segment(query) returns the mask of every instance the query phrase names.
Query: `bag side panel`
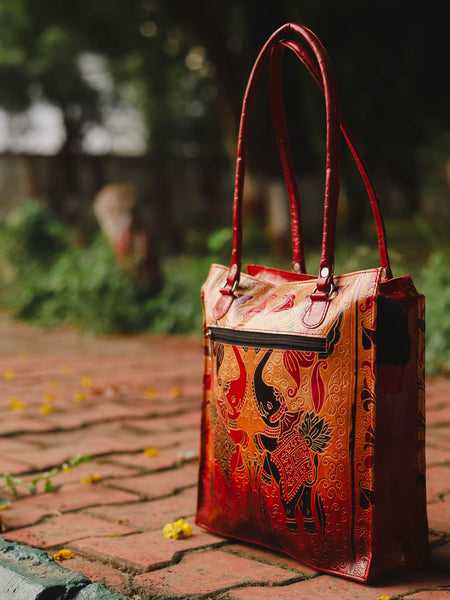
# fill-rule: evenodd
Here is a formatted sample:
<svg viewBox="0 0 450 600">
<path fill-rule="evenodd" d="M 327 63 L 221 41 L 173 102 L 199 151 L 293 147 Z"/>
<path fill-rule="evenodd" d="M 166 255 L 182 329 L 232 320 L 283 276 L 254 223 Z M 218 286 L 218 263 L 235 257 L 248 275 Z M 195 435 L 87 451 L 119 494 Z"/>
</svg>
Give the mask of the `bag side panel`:
<svg viewBox="0 0 450 600">
<path fill-rule="evenodd" d="M 397 301 L 407 310 L 411 350 L 410 359 L 406 364 L 393 366 L 385 365 L 378 367 L 376 387 L 377 415 L 375 457 L 375 481 L 376 485 L 375 516 L 374 561 L 371 576 L 376 577 L 383 573 L 401 568 L 411 569 L 423 566 L 429 561 L 428 531 L 426 507 L 425 466 L 425 392 L 424 369 L 425 345 L 425 298 L 417 293 L 410 278 L 406 277 L 380 285 L 380 292 Z"/>
</svg>

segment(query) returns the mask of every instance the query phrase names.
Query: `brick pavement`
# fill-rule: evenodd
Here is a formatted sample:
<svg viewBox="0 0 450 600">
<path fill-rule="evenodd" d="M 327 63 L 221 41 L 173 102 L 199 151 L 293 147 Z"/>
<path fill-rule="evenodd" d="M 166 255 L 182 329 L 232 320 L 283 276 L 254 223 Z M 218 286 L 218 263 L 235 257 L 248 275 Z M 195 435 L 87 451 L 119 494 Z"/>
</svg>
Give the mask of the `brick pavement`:
<svg viewBox="0 0 450 600">
<path fill-rule="evenodd" d="M 102 340 L 62 332 L 47 333 L 6 322 L 0 323 L 0 472 L 7 471 L 25 482 L 78 454 L 92 454 L 93 460 L 52 478 L 56 492 L 44 494 L 42 481 L 37 494 L 32 496 L 22 484 L 10 507 L 0 513 L 4 538 L 39 548 L 52 555 L 63 547 L 71 550 L 74 557 L 60 564 L 131 598 L 218 598 L 222 600 L 345 598 L 375 600 L 381 596 L 427 600 L 450 598 L 450 380 L 427 381 L 427 447 L 430 536 L 434 562 L 429 570 L 393 576 L 375 586 L 366 586 L 322 574 L 287 557 L 218 537 L 194 527 L 194 535 L 184 540 L 165 540 L 161 526 L 182 516 L 192 523 L 195 510 L 199 420 L 200 416 L 201 344 L 198 339 L 145 337 Z M 145 450 L 154 447 L 159 453 Z"/>
</svg>

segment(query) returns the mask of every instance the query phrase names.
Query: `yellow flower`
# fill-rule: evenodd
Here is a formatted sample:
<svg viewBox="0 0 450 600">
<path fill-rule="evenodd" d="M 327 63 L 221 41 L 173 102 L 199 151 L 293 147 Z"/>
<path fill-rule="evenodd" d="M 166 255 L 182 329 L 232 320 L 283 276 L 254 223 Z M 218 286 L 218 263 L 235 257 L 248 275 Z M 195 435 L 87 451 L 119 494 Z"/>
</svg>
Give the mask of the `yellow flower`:
<svg viewBox="0 0 450 600">
<path fill-rule="evenodd" d="M 13 410 L 17 411 L 18 412 L 23 412 L 26 408 L 26 403 L 25 403 L 18 398 L 14 397 L 10 399 L 9 403 L 9 407 Z"/>
<path fill-rule="evenodd" d="M 170 396 L 174 398 L 177 398 L 181 396 L 183 391 L 181 387 L 178 386 L 176 387 L 171 388 L 170 392 Z"/>
<path fill-rule="evenodd" d="M 73 558 L 73 556 L 72 552 L 68 549 L 61 549 L 53 555 L 53 559 L 57 561 L 67 560 Z"/>
<path fill-rule="evenodd" d="M 4 504 L 2 505 L 0 505 L 0 511 L 6 510 L 10 508 L 10 505 Z"/>
<path fill-rule="evenodd" d="M 99 482 L 102 478 L 100 474 L 91 474 L 86 477 L 81 479 L 80 481 L 81 483 L 92 484 Z"/>
<path fill-rule="evenodd" d="M 93 383 L 93 380 L 91 376 L 87 375 L 82 375 L 79 380 L 79 384 L 83 387 L 91 387 Z"/>
<path fill-rule="evenodd" d="M 156 448 L 150 447 L 145 447 L 143 448 L 143 452 L 146 456 L 150 457 L 154 457 L 160 455 L 160 451 Z"/>
<path fill-rule="evenodd" d="M 376 599 L 379 600 L 391 600 L 391 596 L 382 595 L 384 596 L 380 596 Z"/>
<path fill-rule="evenodd" d="M 5 370 L 3 374 L 3 378 L 7 381 L 11 381 L 14 380 L 15 376 L 15 374 L 14 370 L 10 369 L 6 370 Z"/>
<path fill-rule="evenodd" d="M 54 412 L 54 408 L 52 405 L 48 404 L 44 404 L 40 407 L 39 411 L 41 415 L 48 415 Z"/>
<path fill-rule="evenodd" d="M 73 400 L 77 402 L 83 402 L 83 401 L 87 400 L 87 394 L 81 391 L 76 391 L 73 395 Z"/>
<path fill-rule="evenodd" d="M 144 391 L 144 396 L 151 399 L 155 398 L 158 396 L 158 392 L 154 389 L 153 388 L 149 388 Z"/>
<path fill-rule="evenodd" d="M 65 473 L 71 473 L 72 470 L 71 467 L 68 466 L 64 468 L 63 471 Z"/>
<path fill-rule="evenodd" d="M 193 534 L 192 526 L 188 523 L 182 518 L 181 518 L 176 521 L 171 523 L 166 524 L 163 529 L 164 536 L 169 539 L 183 539 L 189 537 Z"/>
</svg>

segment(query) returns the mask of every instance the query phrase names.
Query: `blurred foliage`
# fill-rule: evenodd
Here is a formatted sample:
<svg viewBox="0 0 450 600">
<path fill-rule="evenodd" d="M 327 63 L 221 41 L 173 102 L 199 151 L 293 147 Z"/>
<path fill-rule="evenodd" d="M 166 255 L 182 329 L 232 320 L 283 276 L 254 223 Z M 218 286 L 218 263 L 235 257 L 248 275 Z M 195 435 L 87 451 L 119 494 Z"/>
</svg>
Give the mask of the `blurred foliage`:
<svg viewBox="0 0 450 600">
<path fill-rule="evenodd" d="M 262 8 L 257 0 L 220 2 L 207 0 L 102 0 L 67 4 L 58 0 L 3 0 L 0 4 L 0 105 L 10 110 L 22 110 L 37 98 L 47 99 L 62 109 L 68 140 L 73 150 L 90 125 L 103 119 L 106 98 L 100 83 L 91 81 L 83 73 L 81 58 L 89 52 L 102 56 L 114 84 L 108 102 L 120 101 L 121 93 L 138 106 L 148 129 L 149 148 L 161 156 L 176 154 L 200 159 L 207 170 L 216 155 L 234 155 L 242 96 L 253 61 L 267 37 L 287 20 L 304 24 L 317 32 L 331 56 L 339 83 L 341 103 L 371 168 L 382 193 L 390 198 L 385 211 L 405 217 L 417 212 L 422 192 L 433 188 L 435 197 L 447 189 L 444 164 L 449 155 L 448 89 L 441 75 L 440 57 L 448 56 L 447 23 L 438 12 L 418 2 L 381 0 L 375 4 L 353 0 L 279 0 Z M 287 55 L 285 96 L 291 135 L 300 175 L 322 167 L 324 148 L 324 110 L 320 95 L 308 75 Z M 255 124 L 250 135 L 250 167 L 257 171 L 279 176 L 278 161 L 275 157 L 267 87 L 253 108 Z M 342 166 L 348 174 L 350 226 L 360 226 L 368 207 L 358 201 L 358 182 L 345 157 Z M 441 164 L 437 172 L 431 166 Z"/>
<path fill-rule="evenodd" d="M 50 327 L 70 325 L 98 334 L 135 332 L 148 330 L 166 333 L 187 333 L 194 329 L 201 330 L 201 316 L 198 310 L 198 291 L 202 277 L 196 274 L 194 288 L 191 276 L 194 269 L 181 267 L 173 268 L 173 262 L 166 265 L 168 271 L 177 273 L 177 278 L 167 277 L 167 284 L 158 296 L 149 298 L 144 288 L 140 287 L 119 267 L 109 244 L 102 234 L 95 234 L 87 246 L 78 246 L 77 235 L 54 219 L 38 202 L 25 205 L 16 211 L 0 227 L 1 285 L 0 301 L 17 318 Z"/>
<path fill-rule="evenodd" d="M 432 374 L 450 374 L 450 262 L 448 254 L 440 251 L 432 255 L 424 271 L 422 290 L 426 299 L 426 326 L 427 330 L 426 337 L 426 355 L 428 372 Z"/>
<path fill-rule="evenodd" d="M 105 114 L 105 101 L 118 105 L 123 95 L 140 109 L 143 119 L 149 130 L 149 147 L 158 149 L 158 153 L 179 152 L 183 143 L 197 147 L 201 139 L 198 123 L 206 136 L 220 138 L 218 126 L 214 127 L 214 118 L 200 119 L 206 111 L 213 112 L 214 107 L 208 68 L 203 49 L 195 45 L 191 35 L 172 18 L 171 11 L 164 3 L 136 0 L 102 0 L 92 3 L 81 2 L 68 5 L 57 0 L 43 0 L 37 3 L 32 0 L 4 0 L 0 6 L 0 106 L 12 112 L 23 110 L 35 100 L 43 99 L 49 101 L 61 109 L 71 151 L 80 151 L 80 141 L 90 126 L 101 121 Z M 83 59 L 90 52 L 106 58 L 107 77 L 112 77 L 115 86 L 112 91 L 107 81 L 92 80 L 83 73 Z M 183 151 L 188 155 L 196 150 L 188 146 Z"/>
<path fill-rule="evenodd" d="M 202 330 L 200 290 L 212 262 L 227 263 L 231 244 L 231 229 L 225 229 L 214 232 L 204 241 L 209 254 L 200 256 L 171 256 L 164 259 L 165 283 L 160 295 L 150 297 L 118 266 L 107 240 L 100 234 L 95 234 L 85 247 L 79 245 L 75 233 L 55 220 L 39 203 L 29 203 L 14 212 L 0 227 L 0 303 L 18 318 L 47 327 L 70 326 L 97 334 L 141 332 L 200 334 Z M 390 251 L 394 276 L 410 274 L 419 290 L 425 294 L 427 306 L 427 370 L 433 374 L 450 374 L 450 243 L 438 250 L 433 232 L 425 229 L 418 223 L 408 222 L 388 228 L 395 247 L 402 247 L 406 252 Z M 338 247 L 336 272 L 347 272 L 379 264 L 375 244 L 367 245 L 367 235 L 351 243 L 347 240 Z M 268 264 L 281 268 L 289 268 L 288 264 L 259 255 L 258 249 L 247 245 L 245 253 L 249 262 Z M 308 252 L 309 273 L 315 272 L 320 258 L 318 252 Z M 408 231 L 415 244 L 408 246 L 402 242 Z"/>
<path fill-rule="evenodd" d="M 0 106 L 11 112 L 17 112 L 25 109 L 35 100 L 44 99 L 54 104 L 61 109 L 67 137 L 66 142 L 77 146 L 84 127 L 93 122 L 99 122 L 100 118 L 99 103 L 100 97 L 98 93 L 83 76 L 79 66 L 80 40 L 76 33 L 57 24 L 45 7 L 25 0 L 5 1 L 0 3 Z"/>
</svg>

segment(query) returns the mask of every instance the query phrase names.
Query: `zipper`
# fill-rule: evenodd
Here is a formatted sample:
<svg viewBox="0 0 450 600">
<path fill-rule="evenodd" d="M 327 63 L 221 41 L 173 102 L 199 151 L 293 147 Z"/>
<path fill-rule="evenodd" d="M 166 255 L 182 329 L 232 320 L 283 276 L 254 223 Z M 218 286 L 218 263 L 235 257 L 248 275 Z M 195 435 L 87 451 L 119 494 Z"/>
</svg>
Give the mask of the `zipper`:
<svg viewBox="0 0 450 600">
<path fill-rule="evenodd" d="M 210 357 L 212 353 L 212 343 L 214 342 L 244 347 L 284 350 L 292 350 L 310 352 L 326 352 L 328 348 L 328 340 L 324 337 L 313 337 L 302 335 L 246 331 L 216 327 L 209 327 L 207 333 L 209 340 Z"/>
</svg>

